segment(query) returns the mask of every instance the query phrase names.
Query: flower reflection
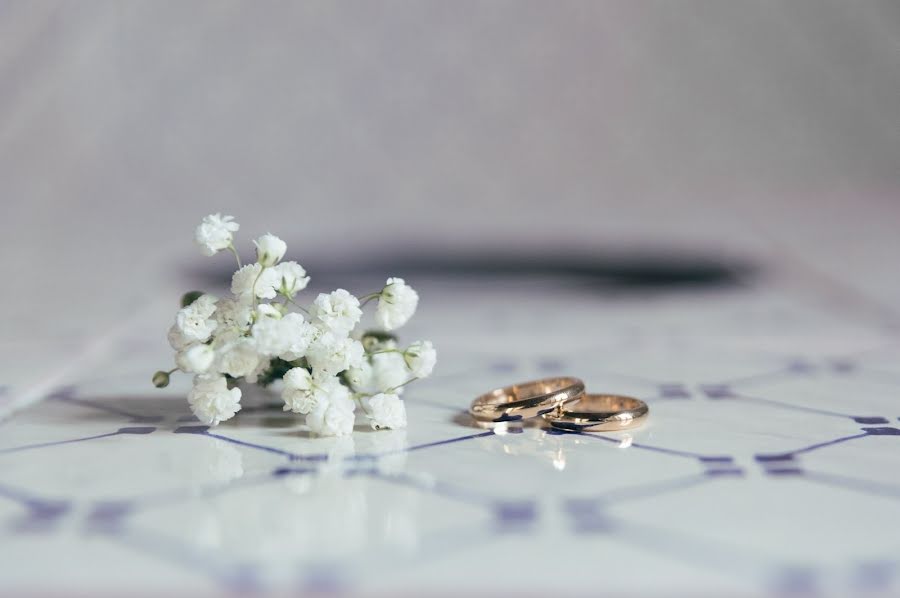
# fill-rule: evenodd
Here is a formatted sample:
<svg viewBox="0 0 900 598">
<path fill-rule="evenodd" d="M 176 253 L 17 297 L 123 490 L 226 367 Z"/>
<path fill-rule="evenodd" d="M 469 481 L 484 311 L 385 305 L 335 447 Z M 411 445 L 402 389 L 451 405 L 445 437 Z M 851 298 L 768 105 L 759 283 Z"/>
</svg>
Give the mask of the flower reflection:
<svg viewBox="0 0 900 598">
<path fill-rule="evenodd" d="M 302 460 L 260 469 L 256 454 L 217 439 L 203 437 L 190 452 L 180 452 L 181 458 L 172 460 L 170 466 L 180 479 L 190 479 L 191 497 L 165 507 L 147 510 L 133 521 L 139 528 L 182 538 L 201 550 L 225 551 L 237 557 L 279 566 L 287 571 L 303 560 L 321 562 L 344 559 L 349 555 L 388 550 L 405 555 L 414 554 L 420 544 L 423 522 L 420 515 L 420 504 L 431 496 L 419 487 L 401 485 L 387 478 L 406 475 L 408 438 L 405 430 L 389 430 L 342 437 L 304 439 L 302 454 L 326 455 L 325 460 Z M 254 468 L 244 471 L 247 458 Z"/>
<path fill-rule="evenodd" d="M 176 454 L 166 455 L 166 464 L 171 476 L 185 481 L 190 488 L 196 490 L 213 485 L 227 483 L 243 477 L 244 473 L 243 458 L 240 450 L 226 441 L 210 438 L 205 438 L 198 442 L 187 451 L 180 451 Z"/>
<path fill-rule="evenodd" d="M 341 437 L 327 437 L 317 438 L 315 441 L 317 450 L 326 454 L 326 459 L 322 464 L 318 466 L 318 476 L 335 476 L 340 477 L 344 475 L 351 463 L 350 458 L 356 454 L 356 447 L 353 436 L 343 436 Z"/>
<path fill-rule="evenodd" d="M 414 517 L 418 500 L 416 491 L 412 489 L 398 489 L 393 485 L 387 493 L 387 487 L 367 475 L 365 469 L 369 463 L 367 459 L 354 459 L 355 454 L 374 456 L 374 468 L 381 475 L 398 475 L 406 469 L 407 454 L 404 450 L 408 444 L 405 430 L 391 430 L 345 437 L 319 439 L 329 458 L 311 474 L 288 476 L 283 484 L 305 507 L 295 516 L 313 537 L 325 538 L 326 547 L 322 549 L 310 546 L 320 556 L 328 555 L 331 548 L 336 556 L 343 552 L 361 550 L 368 544 L 391 547 L 410 553 L 418 546 L 418 530 Z"/>
<path fill-rule="evenodd" d="M 397 430 L 387 430 L 357 435 L 361 454 L 378 455 L 375 464 L 379 472 L 389 474 L 397 474 L 405 471 L 408 454 L 405 450 L 408 446 L 406 429 Z"/>
</svg>

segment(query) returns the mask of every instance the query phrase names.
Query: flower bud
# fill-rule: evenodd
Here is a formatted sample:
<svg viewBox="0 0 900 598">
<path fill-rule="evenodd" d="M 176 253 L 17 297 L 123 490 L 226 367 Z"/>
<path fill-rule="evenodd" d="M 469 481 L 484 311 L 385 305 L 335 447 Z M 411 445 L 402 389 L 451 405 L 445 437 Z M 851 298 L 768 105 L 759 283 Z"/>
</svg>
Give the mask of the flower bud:
<svg viewBox="0 0 900 598">
<path fill-rule="evenodd" d="M 361 341 L 366 352 L 372 352 L 391 342 L 395 342 L 399 339 L 396 335 L 386 332 L 375 330 L 367 330 L 362 336 Z"/>
<path fill-rule="evenodd" d="M 279 308 L 280 307 L 276 304 L 261 303 L 263 304 L 258 305 L 257 310 L 258 320 L 265 317 L 278 319 L 282 318 L 282 313 Z"/>
<path fill-rule="evenodd" d="M 152 381 L 155 387 L 159 388 L 163 388 L 168 386 L 170 381 L 170 376 L 168 372 L 162 371 L 158 371 L 152 376 Z"/>
</svg>

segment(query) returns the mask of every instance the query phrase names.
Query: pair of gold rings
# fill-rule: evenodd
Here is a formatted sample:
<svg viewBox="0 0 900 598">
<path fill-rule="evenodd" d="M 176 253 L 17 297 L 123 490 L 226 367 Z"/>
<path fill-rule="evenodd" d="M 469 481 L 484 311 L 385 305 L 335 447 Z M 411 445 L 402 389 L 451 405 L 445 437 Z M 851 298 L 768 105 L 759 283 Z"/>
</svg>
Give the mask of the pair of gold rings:
<svg viewBox="0 0 900 598">
<path fill-rule="evenodd" d="M 555 428 L 572 431 L 615 431 L 640 426 L 648 417 L 649 409 L 645 402 L 633 397 L 613 394 L 585 394 L 585 385 L 580 379 L 572 377 L 555 377 L 516 384 L 493 390 L 478 397 L 472 403 L 468 413 L 481 425 L 492 425 L 515 422 L 540 417 Z"/>
</svg>

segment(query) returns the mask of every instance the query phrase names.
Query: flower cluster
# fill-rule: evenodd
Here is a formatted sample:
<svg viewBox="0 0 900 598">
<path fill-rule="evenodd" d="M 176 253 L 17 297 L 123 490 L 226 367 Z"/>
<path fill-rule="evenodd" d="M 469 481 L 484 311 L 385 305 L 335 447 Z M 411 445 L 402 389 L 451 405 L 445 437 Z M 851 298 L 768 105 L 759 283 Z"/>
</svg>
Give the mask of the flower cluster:
<svg viewBox="0 0 900 598">
<path fill-rule="evenodd" d="M 358 409 L 365 415 L 373 429 L 403 429 L 408 421 L 402 395 L 407 383 L 430 376 L 436 361 L 436 351 L 430 341 L 418 341 L 402 349 L 392 331 L 404 325 L 415 312 L 420 297 L 402 278 L 389 278 L 382 289 L 359 298 L 343 289 L 319 294 L 308 306 L 301 305 L 299 296 L 311 280 L 302 266 L 295 261 L 284 261 L 286 243 L 270 233 L 255 239 L 256 263 L 242 265 L 232 239 L 239 226 L 231 216 L 208 215 L 195 230 L 195 240 L 205 255 L 211 256 L 228 249 L 239 263 L 231 281 L 231 296 L 223 299 L 200 292 L 187 293 L 168 333 L 168 340 L 175 352 L 175 369 L 156 372 L 152 380 L 158 388 L 168 385 L 170 375 L 177 370 L 194 375 L 193 386 L 187 397 L 191 410 L 202 423 L 213 426 L 234 416 L 241 408 L 241 381 L 266 385 L 281 379 L 284 410 L 304 415 L 309 430 L 322 436 L 343 436 L 353 432 Z M 359 332 L 364 306 L 374 301 L 377 330 Z"/>
</svg>

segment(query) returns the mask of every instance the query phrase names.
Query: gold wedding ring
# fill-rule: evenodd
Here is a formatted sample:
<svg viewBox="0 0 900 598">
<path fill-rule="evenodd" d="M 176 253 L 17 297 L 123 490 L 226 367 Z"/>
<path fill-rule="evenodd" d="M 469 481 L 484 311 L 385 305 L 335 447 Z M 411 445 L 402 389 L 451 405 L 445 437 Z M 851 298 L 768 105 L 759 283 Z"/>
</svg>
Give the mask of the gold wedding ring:
<svg viewBox="0 0 900 598">
<path fill-rule="evenodd" d="M 581 397 L 584 392 L 584 384 L 580 379 L 572 377 L 556 377 L 506 386 L 484 394 L 474 400 L 469 410 L 470 415 L 478 422 L 488 423 L 513 422 L 548 414 Z"/>
<path fill-rule="evenodd" d="M 583 394 L 575 405 L 560 405 L 551 411 L 542 414 L 543 418 L 552 426 L 559 429 L 573 431 L 615 431 L 638 427 L 648 418 L 649 409 L 645 402 L 633 397 L 609 394 Z"/>
</svg>

